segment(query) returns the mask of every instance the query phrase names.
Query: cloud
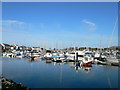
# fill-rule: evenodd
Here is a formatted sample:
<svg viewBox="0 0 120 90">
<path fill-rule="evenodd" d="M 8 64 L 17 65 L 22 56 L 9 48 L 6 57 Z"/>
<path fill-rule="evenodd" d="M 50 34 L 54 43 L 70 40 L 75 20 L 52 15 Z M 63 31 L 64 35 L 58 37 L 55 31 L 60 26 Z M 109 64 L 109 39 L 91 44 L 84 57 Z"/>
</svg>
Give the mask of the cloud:
<svg viewBox="0 0 120 90">
<path fill-rule="evenodd" d="M 1 20 L 0 23 L 1 21 L 3 25 L 6 24 L 21 24 L 19 25 L 24 24 L 26 23 L 24 22 L 23 22 L 16 20 Z"/>
<path fill-rule="evenodd" d="M 26 23 L 21 21 L 15 20 L 0 20 L 0 28 L 3 28 L 1 29 L 0 30 L 4 30 L 9 29 L 7 30 L 11 29 L 14 29 L 19 30 L 24 28 L 24 26 Z"/>
<path fill-rule="evenodd" d="M 96 30 L 96 24 L 90 21 L 86 20 L 83 20 L 81 21 L 89 26 L 89 29 L 88 30 L 92 31 Z"/>
<path fill-rule="evenodd" d="M 86 20 L 83 20 L 81 21 L 87 24 L 92 26 L 96 26 L 96 24 L 90 21 Z"/>
<path fill-rule="evenodd" d="M 9 33 L 18 34 L 22 33 L 23 34 L 28 34 L 30 33 L 26 31 L 21 29 L 22 30 L 17 30 L 5 28 L 0 28 L 0 32 L 2 30 L 3 33 Z"/>
</svg>

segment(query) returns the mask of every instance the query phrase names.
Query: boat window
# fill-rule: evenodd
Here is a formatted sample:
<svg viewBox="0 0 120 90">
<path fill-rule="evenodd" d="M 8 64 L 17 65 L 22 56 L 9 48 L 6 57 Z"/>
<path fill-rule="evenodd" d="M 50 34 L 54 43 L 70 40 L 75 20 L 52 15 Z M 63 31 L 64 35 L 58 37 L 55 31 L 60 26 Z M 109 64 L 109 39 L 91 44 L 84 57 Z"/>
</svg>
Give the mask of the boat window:
<svg viewBox="0 0 120 90">
<path fill-rule="evenodd" d="M 85 57 L 85 60 L 88 61 L 88 59 L 89 58 Z"/>
<path fill-rule="evenodd" d="M 78 55 L 78 57 L 83 57 L 83 55 Z"/>
<path fill-rule="evenodd" d="M 72 54 L 76 54 L 74 53 L 69 53 Z"/>
</svg>

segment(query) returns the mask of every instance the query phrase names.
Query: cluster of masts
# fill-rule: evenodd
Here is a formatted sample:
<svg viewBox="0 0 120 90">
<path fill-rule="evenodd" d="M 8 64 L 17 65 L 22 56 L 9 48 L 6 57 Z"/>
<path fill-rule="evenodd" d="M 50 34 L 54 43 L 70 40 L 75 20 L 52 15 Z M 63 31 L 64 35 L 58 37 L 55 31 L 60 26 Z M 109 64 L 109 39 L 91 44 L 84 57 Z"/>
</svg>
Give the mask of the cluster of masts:
<svg viewBox="0 0 120 90">
<path fill-rule="evenodd" d="M 2 55 L 3 57 L 20 58 L 28 58 L 30 60 L 45 60 L 47 62 L 57 62 L 61 63 L 66 62 L 75 62 L 80 63 L 77 65 L 84 66 L 90 66 L 94 63 L 96 63 L 108 65 L 108 64 L 111 65 L 119 66 L 120 64 L 120 54 L 119 50 L 108 50 L 104 51 L 98 50 L 91 50 L 91 51 L 88 49 L 80 50 L 74 49 L 76 50 L 48 50 L 44 49 L 34 48 L 35 49 L 19 50 L 14 50 L 14 49 L 9 52 L 3 52 Z"/>
</svg>

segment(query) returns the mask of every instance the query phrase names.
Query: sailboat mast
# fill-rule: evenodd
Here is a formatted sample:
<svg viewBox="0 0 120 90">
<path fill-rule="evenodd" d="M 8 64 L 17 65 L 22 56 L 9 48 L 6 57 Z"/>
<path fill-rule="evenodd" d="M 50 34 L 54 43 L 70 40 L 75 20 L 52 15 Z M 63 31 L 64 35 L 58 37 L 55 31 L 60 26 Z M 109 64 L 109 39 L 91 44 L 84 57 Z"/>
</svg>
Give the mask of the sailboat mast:
<svg viewBox="0 0 120 90">
<path fill-rule="evenodd" d="M 110 47 L 113 36 L 114 31 L 115 31 L 118 20 L 118 17 L 117 17 L 114 25 L 112 33 L 109 41 L 108 48 Z"/>
</svg>

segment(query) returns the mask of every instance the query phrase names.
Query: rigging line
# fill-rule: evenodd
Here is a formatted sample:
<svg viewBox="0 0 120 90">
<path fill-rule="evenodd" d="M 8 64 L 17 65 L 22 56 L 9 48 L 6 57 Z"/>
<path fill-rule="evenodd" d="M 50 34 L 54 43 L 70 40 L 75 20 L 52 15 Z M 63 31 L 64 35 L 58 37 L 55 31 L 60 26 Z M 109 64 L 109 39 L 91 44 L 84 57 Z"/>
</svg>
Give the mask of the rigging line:
<svg viewBox="0 0 120 90">
<path fill-rule="evenodd" d="M 110 78 L 108 76 L 107 80 L 108 78 L 108 82 L 111 89 L 112 88 Z"/>
<path fill-rule="evenodd" d="M 116 17 L 116 22 L 115 22 L 113 30 L 111 36 L 108 47 L 109 48 L 112 40 L 113 34 L 115 30 L 118 20 L 118 17 Z"/>
<path fill-rule="evenodd" d="M 60 66 L 60 85 L 61 83 L 60 87 L 62 87 L 62 63 Z"/>
<path fill-rule="evenodd" d="M 108 82 L 108 84 L 111 90 L 112 90 L 112 87 L 110 79 L 108 74 L 109 68 L 108 66 L 107 70 L 108 69 L 106 73 L 107 78 Z M 107 67 L 107 66 L 106 65 L 106 67 Z"/>
</svg>

